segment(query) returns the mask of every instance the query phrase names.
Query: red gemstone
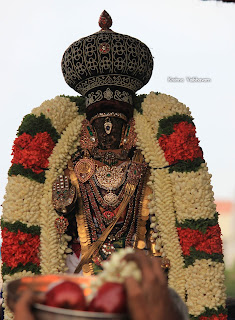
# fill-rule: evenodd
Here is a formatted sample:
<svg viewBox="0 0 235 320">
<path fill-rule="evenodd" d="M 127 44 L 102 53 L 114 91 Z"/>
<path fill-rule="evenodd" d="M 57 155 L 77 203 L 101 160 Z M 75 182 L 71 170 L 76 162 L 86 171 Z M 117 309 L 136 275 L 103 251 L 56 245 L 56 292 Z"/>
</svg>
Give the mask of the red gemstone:
<svg viewBox="0 0 235 320">
<path fill-rule="evenodd" d="M 104 54 L 108 53 L 110 50 L 110 45 L 107 43 L 101 43 L 99 47 L 99 51 Z"/>
<path fill-rule="evenodd" d="M 104 211 L 103 214 L 106 219 L 113 218 L 114 217 L 114 213 L 112 211 L 106 210 L 108 211 Z"/>
</svg>

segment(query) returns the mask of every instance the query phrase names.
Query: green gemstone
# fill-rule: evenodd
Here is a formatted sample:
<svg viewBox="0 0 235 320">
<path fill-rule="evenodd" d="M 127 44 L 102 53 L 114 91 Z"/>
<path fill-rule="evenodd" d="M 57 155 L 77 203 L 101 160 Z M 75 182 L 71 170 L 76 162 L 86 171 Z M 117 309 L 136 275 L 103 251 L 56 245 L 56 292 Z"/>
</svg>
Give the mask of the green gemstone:
<svg viewBox="0 0 235 320">
<path fill-rule="evenodd" d="M 93 133 L 90 127 L 88 125 L 87 128 L 89 132 L 90 136 L 93 136 Z"/>
<path fill-rule="evenodd" d="M 127 129 L 127 133 L 126 136 L 128 137 L 130 129 L 130 124 Z"/>
<path fill-rule="evenodd" d="M 109 173 L 108 172 L 107 177 L 110 177 L 112 175 Z"/>
</svg>

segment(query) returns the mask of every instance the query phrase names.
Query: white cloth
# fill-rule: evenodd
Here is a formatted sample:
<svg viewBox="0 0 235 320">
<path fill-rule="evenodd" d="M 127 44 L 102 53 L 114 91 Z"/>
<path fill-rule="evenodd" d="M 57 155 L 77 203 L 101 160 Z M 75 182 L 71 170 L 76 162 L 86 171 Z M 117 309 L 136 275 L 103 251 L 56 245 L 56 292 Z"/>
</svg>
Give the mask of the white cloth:
<svg viewBox="0 0 235 320">
<path fill-rule="evenodd" d="M 74 272 L 81 260 L 81 254 L 79 258 L 77 256 L 74 252 L 72 254 L 68 254 L 66 260 L 66 264 L 68 268 L 67 273 L 74 273 Z M 83 275 L 82 269 L 78 275 Z"/>
</svg>

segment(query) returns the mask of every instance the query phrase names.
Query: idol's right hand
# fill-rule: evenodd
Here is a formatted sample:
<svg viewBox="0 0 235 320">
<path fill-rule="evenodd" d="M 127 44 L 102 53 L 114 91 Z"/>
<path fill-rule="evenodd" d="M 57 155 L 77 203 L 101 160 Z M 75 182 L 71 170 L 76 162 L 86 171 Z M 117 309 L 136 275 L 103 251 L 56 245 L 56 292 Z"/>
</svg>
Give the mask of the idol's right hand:
<svg viewBox="0 0 235 320">
<path fill-rule="evenodd" d="M 52 191 L 52 202 L 55 209 L 58 213 L 61 213 L 65 215 L 70 212 L 73 208 L 73 204 L 75 203 L 77 197 L 76 194 L 76 189 L 74 185 L 71 185 L 69 178 L 67 175 L 59 175 L 55 181 L 54 180 Z"/>
</svg>

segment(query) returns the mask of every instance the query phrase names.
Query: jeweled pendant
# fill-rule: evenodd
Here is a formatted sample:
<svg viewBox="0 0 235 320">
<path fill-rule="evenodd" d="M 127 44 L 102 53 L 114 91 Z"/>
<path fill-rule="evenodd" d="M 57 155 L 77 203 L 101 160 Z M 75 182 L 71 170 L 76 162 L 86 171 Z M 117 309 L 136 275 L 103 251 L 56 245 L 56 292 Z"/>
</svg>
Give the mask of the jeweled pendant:
<svg viewBox="0 0 235 320">
<path fill-rule="evenodd" d="M 74 171 L 77 177 L 80 182 L 84 183 L 91 178 L 95 171 L 95 163 L 93 159 L 85 158 L 81 159 L 75 164 Z"/>
<path fill-rule="evenodd" d="M 111 192 L 110 192 L 106 194 L 103 198 L 106 204 L 112 206 L 114 206 L 118 201 L 118 196 L 115 194 Z"/>
<path fill-rule="evenodd" d="M 55 226 L 60 237 L 61 237 L 62 233 L 63 235 L 67 229 L 67 228 L 69 224 L 68 219 L 63 216 L 61 216 L 55 219 Z"/>
<path fill-rule="evenodd" d="M 110 211 L 111 210 L 107 210 L 103 212 L 103 217 L 104 215 L 105 219 L 111 219 L 115 216 L 114 212 Z"/>
<path fill-rule="evenodd" d="M 123 163 L 117 167 L 104 166 L 100 167 L 96 170 L 95 177 L 96 182 L 99 187 L 101 188 L 109 191 L 118 189 L 124 182 L 128 165 L 128 162 Z"/>
<path fill-rule="evenodd" d="M 104 244 L 103 245 L 102 249 L 101 249 L 103 253 L 107 256 L 111 255 L 114 251 L 115 253 L 115 247 L 109 242 L 108 242 Z"/>
</svg>

